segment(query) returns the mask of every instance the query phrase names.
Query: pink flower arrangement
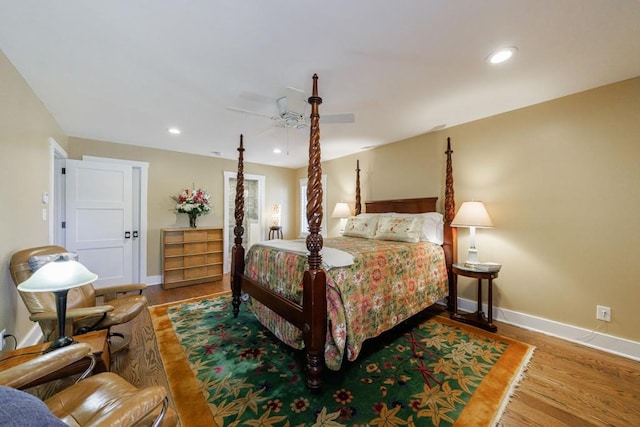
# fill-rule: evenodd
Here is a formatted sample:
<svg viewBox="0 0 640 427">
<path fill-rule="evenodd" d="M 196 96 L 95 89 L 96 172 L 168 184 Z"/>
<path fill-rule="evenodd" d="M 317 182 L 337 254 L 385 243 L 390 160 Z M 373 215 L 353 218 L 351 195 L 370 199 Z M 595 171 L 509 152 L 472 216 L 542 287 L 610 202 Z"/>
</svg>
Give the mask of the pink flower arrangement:
<svg viewBox="0 0 640 427">
<path fill-rule="evenodd" d="M 196 189 L 193 185 L 191 189 L 187 188 L 183 189 L 179 194 L 171 197 L 172 200 L 176 203 L 175 210 L 180 213 L 186 213 L 197 216 L 211 212 L 210 200 L 210 196 L 207 192 L 200 188 Z"/>
</svg>

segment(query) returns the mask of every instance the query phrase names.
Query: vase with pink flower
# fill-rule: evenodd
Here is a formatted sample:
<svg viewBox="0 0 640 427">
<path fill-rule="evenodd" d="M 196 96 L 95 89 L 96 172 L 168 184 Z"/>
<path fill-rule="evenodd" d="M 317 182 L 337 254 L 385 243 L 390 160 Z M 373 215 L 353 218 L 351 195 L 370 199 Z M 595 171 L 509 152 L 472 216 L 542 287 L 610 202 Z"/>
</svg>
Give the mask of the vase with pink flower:
<svg viewBox="0 0 640 427">
<path fill-rule="evenodd" d="M 193 185 L 192 188 L 186 188 L 176 195 L 170 197 L 175 203 L 175 211 L 179 213 L 187 213 L 189 217 L 189 224 L 191 228 L 197 228 L 197 220 L 199 216 L 209 213 L 211 211 L 210 196 L 206 191 Z"/>
</svg>

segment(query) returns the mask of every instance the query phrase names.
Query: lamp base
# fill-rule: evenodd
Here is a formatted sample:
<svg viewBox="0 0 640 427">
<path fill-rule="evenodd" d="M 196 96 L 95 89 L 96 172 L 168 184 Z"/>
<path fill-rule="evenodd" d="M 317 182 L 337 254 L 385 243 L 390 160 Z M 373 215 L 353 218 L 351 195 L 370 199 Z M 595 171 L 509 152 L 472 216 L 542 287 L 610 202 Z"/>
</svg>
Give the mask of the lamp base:
<svg viewBox="0 0 640 427">
<path fill-rule="evenodd" d="M 469 264 L 469 265 L 473 264 L 477 264 L 479 263 L 477 251 L 475 247 L 470 247 L 468 251 L 468 255 L 465 264 Z"/>
<path fill-rule="evenodd" d="M 57 338 L 53 340 L 52 344 L 45 351 L 44 349 L 44 353 L 47 353 L 66 346 L 77 343 L 78 342 L 74 341 L 72 337 L 66 336 L 62 336 L 64 337 L 57 337 Z"/>
<path fill-rule="evenodd" d="M 344 233 L 347 221 L 347 218 L 340 218 L 340 226 L 339 233 L 342 235 Z"/>
</svg>

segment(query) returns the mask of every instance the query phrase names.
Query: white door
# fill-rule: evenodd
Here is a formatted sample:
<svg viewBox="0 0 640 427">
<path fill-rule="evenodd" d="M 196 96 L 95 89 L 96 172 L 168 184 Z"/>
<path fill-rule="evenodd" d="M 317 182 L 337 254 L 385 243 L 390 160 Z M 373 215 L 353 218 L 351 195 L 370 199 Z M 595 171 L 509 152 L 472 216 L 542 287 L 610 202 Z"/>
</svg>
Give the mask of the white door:
<svg viewBox="0 0 640 427">
<path fill-rule="evenodd" d="M 80 262 L 99 276 L 96 287 L 129 283 L 133 282 L 132 231 L 132 167 L 128 165 L 71 160 L 66 160 L 66 183 L 65 187 L 66 197 L 66 248 L 70 251 L 78 253 Z"/>
</svg>

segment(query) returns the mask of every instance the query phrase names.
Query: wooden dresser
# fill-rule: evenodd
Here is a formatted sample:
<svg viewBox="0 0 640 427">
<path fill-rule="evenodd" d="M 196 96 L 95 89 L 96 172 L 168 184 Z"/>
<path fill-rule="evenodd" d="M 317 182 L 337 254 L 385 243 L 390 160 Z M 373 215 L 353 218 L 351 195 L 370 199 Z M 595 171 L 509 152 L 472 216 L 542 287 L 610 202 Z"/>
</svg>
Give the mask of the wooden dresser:
<svg viewBox="0 0 640 427">
<path fill-rule="evenodd" d="M 170 228 L 162 229 L 163 288 L 168 289 L 207 282 L 222 280 L 223 274 L 223 229 L 212 227 L 200 227 L 196 228 Z"/>
</svg>

